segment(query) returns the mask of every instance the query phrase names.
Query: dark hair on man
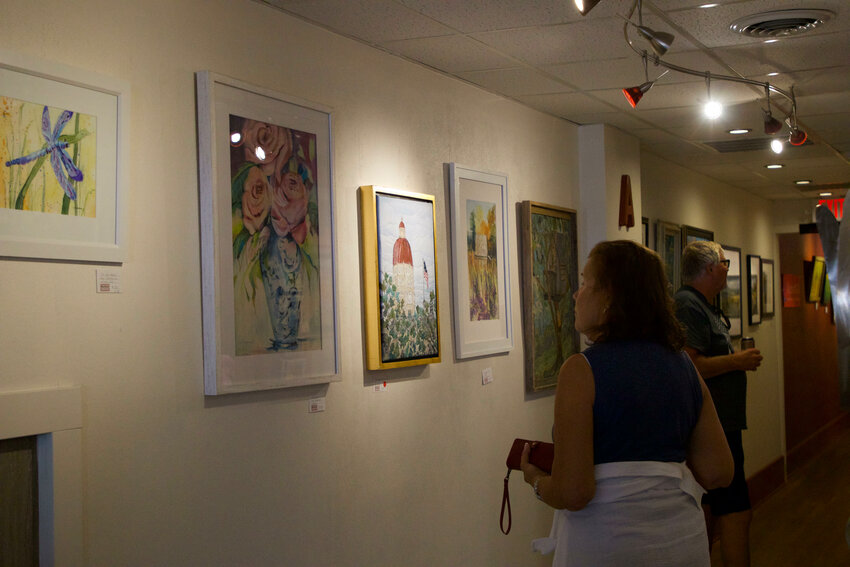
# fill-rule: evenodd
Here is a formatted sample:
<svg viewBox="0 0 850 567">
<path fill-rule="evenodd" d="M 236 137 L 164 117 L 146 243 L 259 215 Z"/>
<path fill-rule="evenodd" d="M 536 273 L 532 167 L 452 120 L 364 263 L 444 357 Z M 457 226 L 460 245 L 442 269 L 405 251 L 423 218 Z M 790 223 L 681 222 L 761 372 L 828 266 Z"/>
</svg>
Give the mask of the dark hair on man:
<svg viewBox="0 0 850 567">
<path fill-rule="evenodd" d="M 667 277 L 661 260 L 657 253 L 635 242 L 624 240 L 602 242 L 596 245 L 590 253 L 590 258 L 594 260 L 594 275 L 598 286 L 608 291 L 610 299 L 605 322 L 601 327 L 597 342 L 632 339 L 648 340 L 662 344 L 673 350 L 681 350 L 686 342 L 684 329 L 675 316 L 673 299 L 670 295 Z"/>
</svg>

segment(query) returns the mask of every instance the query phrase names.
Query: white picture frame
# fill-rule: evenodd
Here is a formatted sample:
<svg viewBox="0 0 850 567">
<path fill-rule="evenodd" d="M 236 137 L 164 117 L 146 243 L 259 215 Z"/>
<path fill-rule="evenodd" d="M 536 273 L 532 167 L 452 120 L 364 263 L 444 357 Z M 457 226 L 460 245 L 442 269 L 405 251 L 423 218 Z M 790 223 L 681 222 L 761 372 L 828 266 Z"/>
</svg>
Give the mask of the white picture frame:
<svg viewBox="0 0 850 567">
<path fill-rule="evenodd" d="M 208 71 L 196 73 L 198 120 L 204 364 L 204 394 L 213 395 L 326 383 L 340 380 L 333 214 L 331 113 L 327 108 Z M 259 131 L 272 131 L 279 141 L 271 142 Z M 231 139 L 231 128 L 242 137 Z"/>
<path fill-rule="evenodd" d="M 509 352 L 513 347 L 510 283 L 508 200 L 507 178 L 504 174 L 480 171 L 450 162 L 449 173 L 454 320 L 455 356 L 459 359 Z"/>
<path fill-rule="evenodd" d="M 0 97 L 5 105 L 15 106 L 15 110 L 0 113 L 0 138 L 6 139 L 0 146 L 0 197 L 0 256 L 7 257 L 106 263 L 124 262 L 127 245 L 127 205 L 130 89 L 127 82 L 70 66 L 6 50 L 0 50 Z M 80 128 L 80 117 L 87 121 L 88 128 Z M 56 158 L 62 154 L 66 155 L 65 164 Z M 44 118 L 32 118 L 44 111 Z M 80 147 L 85 147 L 84 153 L 77 156 Z"/>
</svg>

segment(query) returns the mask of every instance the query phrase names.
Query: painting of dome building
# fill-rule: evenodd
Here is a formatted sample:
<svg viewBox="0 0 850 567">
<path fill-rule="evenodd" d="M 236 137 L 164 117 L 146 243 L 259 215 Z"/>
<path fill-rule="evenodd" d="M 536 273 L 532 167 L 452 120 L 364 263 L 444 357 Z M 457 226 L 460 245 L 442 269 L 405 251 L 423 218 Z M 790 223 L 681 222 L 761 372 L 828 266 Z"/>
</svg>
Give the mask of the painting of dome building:
<svg viewBox="0 0 850 567">
<path fill-rule="evenodd" d="M 377 238 L 375 254 L 377 283 L 373 290 L 371 280 L 364 275 L 364 291 L 366 295 L 367 319 L 377 315 L 378 323 L 372 330 L 373 321 L 367 321 L 367 344 L 374 340 L 370 333 L 380 336 L 380 360 L 372 360 L 375 368 L 425 363 L 439 360 L 439 335 L 437 293 L 437 276 L 434 213 L 434 202 L 432 196 L 366 186 L 361 195 L 364 217 L 374 211 L 374 220 L 364 218 L 364 231 L 371 229 L 373 221 Z M 364 258 L 372 254 L 371 236 L 363 236 Z M 374 315 L 370 313 L 373 292 L 377 295 Z"/>
</svg>

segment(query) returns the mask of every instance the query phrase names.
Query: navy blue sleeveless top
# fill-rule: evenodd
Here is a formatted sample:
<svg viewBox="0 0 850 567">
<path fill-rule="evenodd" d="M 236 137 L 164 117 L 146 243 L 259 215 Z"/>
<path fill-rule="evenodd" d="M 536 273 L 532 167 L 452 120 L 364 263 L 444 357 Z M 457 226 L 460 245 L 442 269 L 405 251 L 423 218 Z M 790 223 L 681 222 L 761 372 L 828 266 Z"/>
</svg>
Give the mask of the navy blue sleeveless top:
<svg viewBox="0 0 850 567">
<path fill-rule="evenodd" d="M 702 407 L 702 394 L 697 374 L 686 353 L 673 351 L 657 343 L 645 341 L 615 341 L 595 344 L 583 352 L 592 370 L 595 384 L 595 400 L 593 410 L 594 432 L 594 464 L 623 461 L 647 461 L 682 462 L 686 459 L 687 444 Z"/>
</svg>

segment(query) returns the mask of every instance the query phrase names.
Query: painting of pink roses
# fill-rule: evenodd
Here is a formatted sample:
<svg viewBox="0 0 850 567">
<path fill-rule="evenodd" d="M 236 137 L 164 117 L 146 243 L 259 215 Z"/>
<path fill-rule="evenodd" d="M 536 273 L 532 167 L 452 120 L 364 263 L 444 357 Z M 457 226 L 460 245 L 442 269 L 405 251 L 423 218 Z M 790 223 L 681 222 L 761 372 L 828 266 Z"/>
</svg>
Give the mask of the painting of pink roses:
<svg viewBox="0 0 850 567">
<path fill-rule="evenodd" d="M 320 266 L 318 259 L 319 226 L 316 190 L 317 176 L 316 134 L 230 114 L 229 121 L 233 269 L 236 356 L 288 351 L 301 351 L 321 349 Z"/>
</svg>

